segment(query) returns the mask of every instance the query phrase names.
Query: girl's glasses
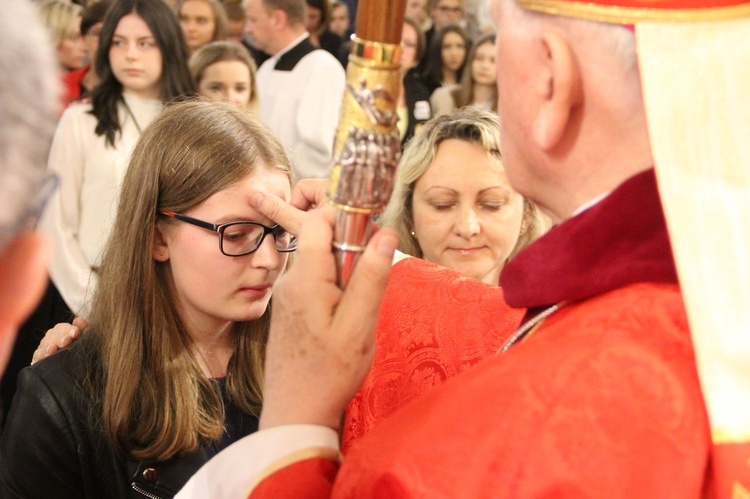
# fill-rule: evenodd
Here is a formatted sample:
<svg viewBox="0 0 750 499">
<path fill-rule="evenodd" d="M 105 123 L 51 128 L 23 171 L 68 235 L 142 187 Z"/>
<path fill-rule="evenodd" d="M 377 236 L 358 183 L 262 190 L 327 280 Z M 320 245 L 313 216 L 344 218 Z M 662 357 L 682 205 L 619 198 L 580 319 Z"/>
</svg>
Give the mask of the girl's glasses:
<svg viewBox="0 0 750 499">
<path fill-rule="evenodd" d="M 289 233 L 278 224 L 270 227 L 259 223 L 242 221 L 214 224 L 203 221 L 184 215 L 169 211 L 163 211 L 163 215 L 209 230 L 216 232 L 220 235 L 220 251 L 225 255 L 234 257 L 246 255 L 255 252 L 261 245 L 267 234 L 272 234 L 277 251 L 284 253 L 296 251 L 297 245 L 297 238 Z"/>
</svg>

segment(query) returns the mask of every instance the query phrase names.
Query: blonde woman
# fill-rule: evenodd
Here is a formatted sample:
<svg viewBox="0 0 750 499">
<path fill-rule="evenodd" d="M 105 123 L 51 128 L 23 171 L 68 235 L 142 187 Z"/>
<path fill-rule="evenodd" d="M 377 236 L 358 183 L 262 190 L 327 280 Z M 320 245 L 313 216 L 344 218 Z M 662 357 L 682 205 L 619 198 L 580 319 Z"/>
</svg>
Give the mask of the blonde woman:
<svg viewBox="0 0 750 499">
<path fill-rule="evenodd" d="M 399 232 L 401 252 L 437 263 L 489 284 L 498 285 L 500 273 L 506 261 L 546 230 L 548 222 L 531 201 L 526 200 L 511 187 L 504 170 L 500 153 L 499 124 L 497 114 L 474 107 L 467 107 L 450 114 L 438 116 L 424 124 L 407 146 L 402 156 L 392 197 L 381 219 L 382 224 Z"/>
<path fill-rule="evenodd" d="M 66 72 L 81 68 L 85 65 L 86 47 L 84 40 L 81 34 L 81 19 L 83 10 L 81 6 L 62 0 L 45 0 L 40 7 L 40 15 L 43 23 L 46 27 L 56 50 L 57 58 L 61 68 Z"/>
</svg>

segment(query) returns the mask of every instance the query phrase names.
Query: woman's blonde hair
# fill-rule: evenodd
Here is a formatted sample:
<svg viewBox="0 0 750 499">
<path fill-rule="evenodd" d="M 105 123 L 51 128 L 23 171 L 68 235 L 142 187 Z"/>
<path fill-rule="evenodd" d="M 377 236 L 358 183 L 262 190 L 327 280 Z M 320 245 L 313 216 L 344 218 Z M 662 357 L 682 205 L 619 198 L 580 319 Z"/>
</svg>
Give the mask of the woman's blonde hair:
<svg viewBox="0 0 750 499">
<path fill-rule="evenodd" d="M 257 68 L 247 49 L 237 42 L 225 41 L 216 41 L 205 45 L 200 48 L 190 57 L 189 64 L 189 68 L 197 88 L 203 78 L 206 68 L 218 62 L 233 61 L 237 61 L 245 64 L 248 68 L 250 76 L 251 97 L 247 107 L 257 112 L 259 104 L 256 76 Z"/>
<path fill-rule="evenodd" d="M 83 8 L 79 5 L 63 0 L 45 0 L 40 7 L 40 16 L 50 35 L 51 40 L 55 46 L 59 46 L 63 41 L 73 39 L 81 35 L 79 28 L 73 26 L 74 21 L 82 16 Z"/>
<path fill-rule="evenodd" d="M 491 159 L 501 165 L 499 121 L 495 113 L 472 106 L 468 106 L 447 114 L 440 114 L 427 121 L 407 144 L 400 162 L 392 196 L 380 219 L 382 225 L 396 230 L 399 235 L 401 252 L 421 258 L 423 254 L 416 237 L 411 234 L 414 230 L 413 205 L 413 196 L 415 183 L 427 172 L 434 160 L 439 145 L 445 140 L 454 139 L 482 145 Z M 550 225 L 546 218 L 530 200 L 524 199 L 524 217 L 519 238 L 512 252 L 511 257 L 532 241 L 544 233 Z"/>
<path fill-rule="evenodd" d="M 291 169 L 283 148 L 273 133 L 245 110 L 222 103 L 189 102 L 169 105 L 144 132 L 134 149 L 124 181 L 116 219 L 102 259 L 97 287 L 93 299 L 89 335 L 98 352 L 99 365 L 92 367 L 88 384 L 100 407 L 105 436 L 114 449 L 121 454 L 144 460 L 164 460 L 181 453 L 195 451 L 202 442 L 219 438 L 224 430 L 224 406 L 221 396 L 202 372 L 190 349 L 191 339 L 178 313 L 169 262 L 156 262 L 152 256 L 157 225 L 174 223 L 173 219 L 159 215 L 164 211 L 184 212 L 254 172 L 260 164 L 283 173 L 291 181 Z M 269 310 L 258 320 L 235 323 L 236 342 L 234 353 L 229 363 L 226 382 L 227 397 L 246 414 L 259 414 L 261 405 L 262 369 L 269 322 Z"/>
</svg>

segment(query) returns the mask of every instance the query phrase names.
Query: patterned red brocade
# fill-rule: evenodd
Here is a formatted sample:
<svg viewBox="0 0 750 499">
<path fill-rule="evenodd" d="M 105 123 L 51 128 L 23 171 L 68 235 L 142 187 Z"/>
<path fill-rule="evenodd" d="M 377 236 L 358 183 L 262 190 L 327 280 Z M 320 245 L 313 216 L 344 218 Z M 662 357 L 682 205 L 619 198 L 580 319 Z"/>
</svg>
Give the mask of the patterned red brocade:
<svg viewBox="0 0 750 499">
<path fill-rule="evenodd" d="M 693 498 L 702 495 L 710 439 L 681 298 L 675 285 L 636 284 L 579 304 L 571 305 L 552 315 L 528 340 L 447 382 L 444 386 L 400 410 L 350 448 L 334 486 L 333 497 L 554 497 Z"/>
<path fill-rule="evenodd" d="M 411 400 L 430 391 L 445 381 L 493 354 L 519 325 L 526 309 L 512 309 L 505 303 L 502 290 L 463 276 L 453 271 L 417 258 L 407 258 L 394 266 L 381 309 L 376 336 L 376 353 L 370 373 L 347 409 L 342 446 L 344 453 L 354 441 L 362 436 L 377 423 Z"/>
<path fill-rule="evenodd" d="M 553 315 L 528 340 L 462 374 L 406 406 L 351 446 L 331 491 L 319 488 L 303 497 L 388 498 L 436 497 L 467 498 L 486 497 L 697 498 L 703 494 L 710 439 L 682 302 L 676 286 L 667 284 L 636 284 L 563 309 Z M 305 473 L 309 460 L 282 469 L 265 482 L 297 485 L 319 480 Z M 269 497 L 264 483 L 250 497 Z"/>
</svg>

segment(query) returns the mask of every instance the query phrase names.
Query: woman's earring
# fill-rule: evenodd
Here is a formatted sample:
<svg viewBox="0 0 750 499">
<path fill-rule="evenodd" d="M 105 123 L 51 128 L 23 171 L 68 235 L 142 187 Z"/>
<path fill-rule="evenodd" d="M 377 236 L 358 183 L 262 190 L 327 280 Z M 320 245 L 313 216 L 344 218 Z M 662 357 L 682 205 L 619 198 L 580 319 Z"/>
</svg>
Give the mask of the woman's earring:
<svg viewBox="0 0 750 499">
<path fill-rule="evenodd" d="M 159 254 L 159 256 L 163 256 L 164 255 L 163 251 L 160 251 Z"/>
<path fill-rule="evenodd" d="M 411 231 L 410 233 L 412 237 L 416 237 L 416 233 L 415 231 Z"/>
</svg>

